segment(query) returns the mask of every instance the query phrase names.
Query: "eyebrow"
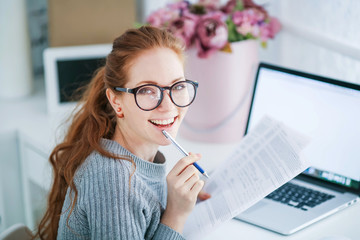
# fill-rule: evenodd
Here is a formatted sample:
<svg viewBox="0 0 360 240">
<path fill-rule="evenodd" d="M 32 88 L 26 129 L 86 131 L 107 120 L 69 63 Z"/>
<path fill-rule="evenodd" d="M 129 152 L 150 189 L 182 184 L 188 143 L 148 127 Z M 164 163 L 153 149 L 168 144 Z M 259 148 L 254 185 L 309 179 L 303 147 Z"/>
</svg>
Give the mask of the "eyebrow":
<svg viewBox="0 0 360 240">
<path fill-rule="evenodd" d="M 152 80 L 144 80 L 146 81 L 142 81 L 137 84 L 136 83 L 136 87 L 146 84 L 153 84 L 158 85 L 158 83 Z M 186 80 L 186 78 L 184 77 L 180 77 L 175 79 L 169 84 L 171 85 L 180 80 Z"/>
</svg>

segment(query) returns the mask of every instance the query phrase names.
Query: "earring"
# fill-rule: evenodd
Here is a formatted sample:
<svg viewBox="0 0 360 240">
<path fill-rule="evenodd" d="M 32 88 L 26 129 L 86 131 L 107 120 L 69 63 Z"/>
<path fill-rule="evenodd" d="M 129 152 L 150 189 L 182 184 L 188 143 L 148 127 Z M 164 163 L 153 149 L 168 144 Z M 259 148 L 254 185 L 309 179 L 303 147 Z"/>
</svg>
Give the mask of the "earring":
<svg viewBox="0 0 360 240">
<path fill-rule="evenodd" d="M 120 108 L 122 107 L 118 107 L 117 109 L 117 113 L 116 114 L 118 118 L 123 118 L 124 117 L 123 113 L 120 113 L 122 109 Z"/>
</svg>

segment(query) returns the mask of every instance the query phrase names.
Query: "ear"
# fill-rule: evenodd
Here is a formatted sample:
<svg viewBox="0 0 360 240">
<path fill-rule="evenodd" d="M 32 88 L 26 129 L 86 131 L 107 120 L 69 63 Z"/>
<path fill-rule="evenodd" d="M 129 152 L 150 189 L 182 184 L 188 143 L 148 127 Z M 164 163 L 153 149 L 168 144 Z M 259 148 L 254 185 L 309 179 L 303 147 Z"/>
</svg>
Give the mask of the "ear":
<svg viewBox="0 0 360 240">
<path fill-rule="evenodd" d="M 118 95 L 117 95 L 109 88 L 107 88 L 106 91 L 106 95 L 108 99 L 108 100 L 115 112 L 118 117 L 122 117 L 123 115 L 123 110 L 121 106 L 121 101 Z"/>
</svg>

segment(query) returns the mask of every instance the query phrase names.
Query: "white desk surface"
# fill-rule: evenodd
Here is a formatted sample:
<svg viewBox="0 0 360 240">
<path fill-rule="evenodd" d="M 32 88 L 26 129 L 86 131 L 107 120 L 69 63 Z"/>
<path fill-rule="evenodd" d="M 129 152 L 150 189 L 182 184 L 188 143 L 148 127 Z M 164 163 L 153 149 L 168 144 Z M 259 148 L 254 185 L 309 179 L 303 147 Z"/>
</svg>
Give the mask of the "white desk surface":
<svg viewBox="0 0 360 240">
<path fill-rule="evenodd" d="M 231 220 L 222 225 L 204 238 L 205 240 L 225 239 L 229 240 L 234 239 L 281 239 L 298 240 L 302 239 L 319 240 L 328 236 L 345 236 L 352 240 L 360 240 L 360 203 L 357 204 L 341 211 L 313 225 L 290 236 L 284 236 L 235 220 Z M 58 124 L 63 117 L 46 115 L 46 102 L 45 95 L 40 83 L 40 90 L 37 90 L 34 95 L 23 99 L 14 101 L 8 100 L 0 100 L 0 107 L 1 116 L 0 133 L 10 131 L 17 131 L 28 139 L 45 153 L 49 153 L 53 147 L 55 142 L 53 138 Z M 212 144 L 196 142 L 182 138 L 180 134 L 176 140 L 188 151 L 202 154 L 203 158 L 198 163 L 208 172 L 216 168 L 222 161 L 226 160 L 238 143 L 218 144 Z M 160 147 L 160 149 L 167 158 L 167 169 L 170 170 L 175 163 L 183 156 L 172 146 Z"/>
<path fill-rule="evenodd" d="M 312 225 L 289 236 L 284 236 L 237 220 L 231 220 L 222 225 L 203 239 L 208 240 L 216 240 L 220 239 L 233 240 L 237 239 L 256 240 L 261 240 L 268 239 L 275 240 L 279 239 L 284 240 L 351 240 L 360 240 L 360 204 L 359 202 L 354 205 L 340 211 Z M 331 236 L 337 236 L 340 238 L 329 239 L 325 238 Z"/>
</svg>

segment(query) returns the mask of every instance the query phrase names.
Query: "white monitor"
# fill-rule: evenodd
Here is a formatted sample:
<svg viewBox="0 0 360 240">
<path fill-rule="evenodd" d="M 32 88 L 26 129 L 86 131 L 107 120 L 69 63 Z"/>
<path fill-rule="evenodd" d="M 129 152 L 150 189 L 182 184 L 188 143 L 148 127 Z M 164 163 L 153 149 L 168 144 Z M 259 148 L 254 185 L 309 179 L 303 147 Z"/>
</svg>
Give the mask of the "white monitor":
<svg viewBox="0 0 360 240">
<path fill-rule="evenodd" d="M 70 110 L 74 108 L 76 104 L 76 99 L 73 99 L 73 94 L 78 88 L 87 84 L 91 79 L 94 73 L 97 69 L 105 64 L 106 57 L 110 52 L 112 48 L 112 44 L 98 44 L 96 45 L 88 45 L 64 47 L 47 48 L 44 52 L 44 67 L 45 79 L 46 93 L 47 109 L 49 114 L 57 113 Z"/>
</svg>

